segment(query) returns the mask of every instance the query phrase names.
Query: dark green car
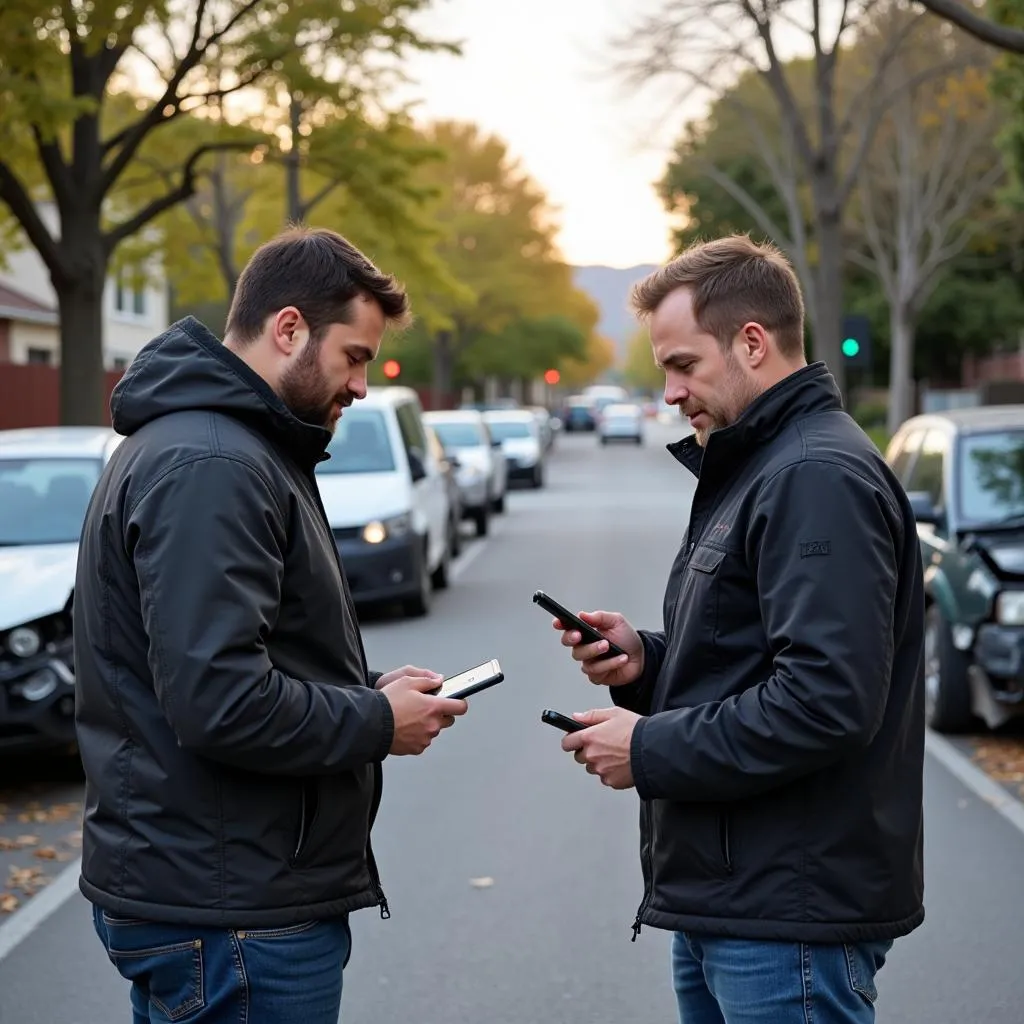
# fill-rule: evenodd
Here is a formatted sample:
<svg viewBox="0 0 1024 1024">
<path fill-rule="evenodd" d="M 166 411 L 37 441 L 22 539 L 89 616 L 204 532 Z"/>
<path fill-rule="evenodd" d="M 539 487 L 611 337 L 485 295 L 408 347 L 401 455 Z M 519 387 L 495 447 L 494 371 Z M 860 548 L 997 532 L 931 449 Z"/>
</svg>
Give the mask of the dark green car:
<svg viewBox="0 0 1024 1024">
<path fill-rule="evenodd" d="M 916 515 L 924 565 L 926 600 L 925 670 L 927 722 L 934 729 L 947 732 L 965 731 L 980 720 L 993 729 L 1024 712 L 1024 406 L 989 406 L 917 416 L 905 422 L 890 443 L 885 456 L 907 492 Z"/>
</svg>

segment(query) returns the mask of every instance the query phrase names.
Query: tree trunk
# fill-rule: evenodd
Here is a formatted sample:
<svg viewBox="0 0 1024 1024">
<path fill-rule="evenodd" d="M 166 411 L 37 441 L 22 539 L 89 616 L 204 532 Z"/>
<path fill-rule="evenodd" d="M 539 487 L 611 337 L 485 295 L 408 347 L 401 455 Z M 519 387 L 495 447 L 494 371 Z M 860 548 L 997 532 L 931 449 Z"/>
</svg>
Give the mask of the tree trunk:
<svg viewBox="0 0 1024 1024">
<path fill-rule="evenodd" d="M 289 106 L 289 118 L 291 134 L 291 147 L 285 158 L 286 182 L 287 220 L 291 223 L 299 223 L 302 219 L 303 209 L 300 178 L 301 162 L 300 144 L 301 136 L 300 132 L 302 111 L 301 101 L 292 96 Z"/>
<path fill-rule="evenodd" d="M 817 240 L 818 246 L 818 256 L 816 298 L 816 321 L 813 325 L 813 354 L 815 359 L 824 361 L 835 378 L 844 400 L 845 405 L 849 406 L 846 371 L 841 351 L 843 307 L 843 259 L 841 218 L 822 216 L 819 221 Z"/>
<path fill-rule="evenodd" d="M 912 366 L 915 331 L 915 316 L 907 303 L 893 300 L 890 304 L 890 332 L 891 342 L 890 365 L 890 395 L 887 422 L 888 434 L 893 435 L 899 427 L 912 413 Z"/>
<path fill-rule="evenodd" d="M 432 405 L 434 409 L 442 409 L 451 391 L 452 377 L 454 361 L 453 342 L 451 331 L 442 331 L 435 336 L 433 347 L 433 364 Z"/>
<path fill-rule="evenodd" d="M 60 424 L 64 426 L 97 426 L 107 423 L 105 403 L 105 381 L 103 351 L 103 288 L 106 263 L 103 268 L 73 280 L 56 283 L 60 324 L 61 359 L 59 376 L 60 390 Z"/>
</svg>

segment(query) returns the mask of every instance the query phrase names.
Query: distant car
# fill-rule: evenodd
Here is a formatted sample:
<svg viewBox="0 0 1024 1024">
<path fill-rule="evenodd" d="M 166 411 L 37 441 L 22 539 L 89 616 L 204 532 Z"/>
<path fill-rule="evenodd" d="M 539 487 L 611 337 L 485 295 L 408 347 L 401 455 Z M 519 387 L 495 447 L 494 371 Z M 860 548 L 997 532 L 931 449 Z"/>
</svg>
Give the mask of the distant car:
<svg viewBox="0 0 1024 1024">
<path fill-rule="evenodd" d="M 593 432 L 596 427 L 595 405 L 592 400 L 579 396 L 575 396 L 568 399 L 561 417 L 566 432 Z"/>
<path fill-rule="evenodd" d="M 410 387 L 371 387 L 367 397 L 346 409 L 328 449 L 331 458 L 317 465 L 316 476 L 323 502 L 356 604 L 400 601 L 407 614 L 417 616 L 429 613 L 433 589 L 445 589 L 449 581 L 451 511 L 444 471 L 429 445 L 418 396 Z"/>
<path fill-rule="evenodd" d="M 464 515 L 461 493 L 456 475 L 458 467 L 457 460 L 448 456 L 436 434 L 430 426 L 426 424 L 426 432 L 429 450 L 438 464 L 445 480 L 449 506 L 449 524 L 448 528 L 450 557 L 454 558 L 461 554 L 462 545 L 461 522 Z"/>
<path fill-rule="evenodd" d="M 527 479 L 535 489 L 544 485 L 544 452 L 536 417 L 526 410 L 489 411 L 484 416 L 493 438 L 501 443 L 507 462 L 509 479 Z"/>
<path fill-rule="evenodd" d="M 464 515 L 475 522 L 477 536 L 484 536 L 488 531 L 489 519 L 492 512 L 502 512 L 505 508 L 508 474 L 506 459 L 500 442 L 493 439 L 482 412 L 468 410 L 434 411 L 425 414 L 425 420 L 436 434 L 447 456 L 456 461 L 455 477 L 459 486 Z"/>
<path fill-rule="evenodd" d="M 643 444 L 643 429 L 644 415 L 641 406 L 629 403 L 606 405 L 598 425 L 598 436 L 602 445 L 607 445 L 610 441 L 627 440 L 639 445 Z"/>
<path fill-rule="evenodd" d="M 490 400 L 484 400 L 477 402 L 470 402 L 464 403 L 460 406 L 460 410 L 465 411 L 475 411 L 482 412 L 508 410 L 517 409 L 521 408 L 520 404 L 516 399 L 509 397 L 501 397 Z"/>
<path fill-rule="evenodd" d="M 75 688 L 71 614 L 80 536 L 88 505 L 103 468 L 122 438 L 108 428 L 36 428 L 0 432 L 0 751 L 23 750 L 74 745 L 74 712 Z"/>
<path fill-rule="evenodd" d="M 549 451 L 553 447 L 556 431 L 561 425 L 545 406 L 530 406 L 526 409 L 533 413 L 537 420 L 540 429 L 542 444 L 545 451 Z"/>
<path fill-rule="evenodd" d="M 926 602 L 925 671 L 927 722 L 935 730 L 955 732 L 969 728 L 980 718 L 992 729 L 1024 713 L 1024 406 L 990 406 L 913 417 L 902 425 L 887 448 L 886 459 L 907 493 L 916 516 L 923 558 Z"/>
</svg>

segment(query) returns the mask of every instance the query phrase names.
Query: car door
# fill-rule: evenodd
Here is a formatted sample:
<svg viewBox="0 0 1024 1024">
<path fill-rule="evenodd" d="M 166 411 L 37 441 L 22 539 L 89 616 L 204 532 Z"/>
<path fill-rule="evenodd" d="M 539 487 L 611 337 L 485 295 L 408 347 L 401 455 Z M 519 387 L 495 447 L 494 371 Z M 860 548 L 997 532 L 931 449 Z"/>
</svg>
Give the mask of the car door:
<svg viewBox="0 0 1024 1024">
<path fill-rule="evenodd" d="M 418 464 L 425 470 L 421 478 L 413 480 L 414 501 L 427 522 L 428 540 L 428 565 L 431 571 L 441 563 L 447 545 L 448 499 L 442 470 L 430 449 L 418 405 L 411 401 L 398 403 L 396 411 L 399 427 L 411 466 Z"/>
</svg>

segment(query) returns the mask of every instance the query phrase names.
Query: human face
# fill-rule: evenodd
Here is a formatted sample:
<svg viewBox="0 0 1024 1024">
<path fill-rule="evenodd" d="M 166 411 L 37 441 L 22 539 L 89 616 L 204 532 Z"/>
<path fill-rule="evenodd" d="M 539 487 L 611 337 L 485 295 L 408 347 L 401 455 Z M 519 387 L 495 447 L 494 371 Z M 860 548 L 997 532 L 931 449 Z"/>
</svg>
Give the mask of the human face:
<svg viewBox="0 0 1024 1024">
<path fill-rule="evenodd" d="M 360 296 L 353 301 L 351 324 L 331 324 L 318 341 L 310 341 L 308 327 L 296 325 L 296 343 L 279 378 L 278 393 L 293 414 L 301 420 L 334 431 L 345 407 L 366 395 L 368 363 L 377 357 L 386 322 L 379 304 L 375 300 Z"/>
<path fill-rule="evenodd" d="M 743 364 L 748 348 L 740 337 L 730 348 L 723 348 L 717 338 L 702 331 L 694 318 L 690 289 L 679 288 L 669 294 L 656 309 L 650 321 L 650 332 L 655 361 L 665 372 L 665 402 L 678 407 L 689 418 L 698 444 L 704 448 L 712 431 L 731 425 L 762 391 L 755 377 Z"/>
</svg>

